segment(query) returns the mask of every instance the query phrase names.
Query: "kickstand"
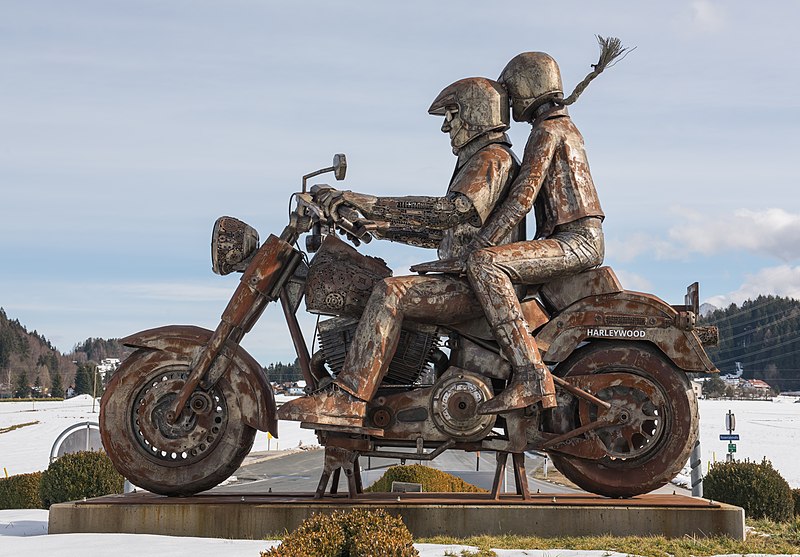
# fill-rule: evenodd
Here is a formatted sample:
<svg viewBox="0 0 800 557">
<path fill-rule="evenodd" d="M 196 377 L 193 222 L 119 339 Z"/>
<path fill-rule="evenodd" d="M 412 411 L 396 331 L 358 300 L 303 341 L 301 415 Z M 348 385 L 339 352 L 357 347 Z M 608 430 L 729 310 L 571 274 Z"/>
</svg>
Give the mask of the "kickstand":
<svg viewBox="0 0 800 557">
<path fill-rule="evenodd" d="M 350 498 L 354 498 L 363 492 L 360 468 L 358 460 L 358 453 L 336 447 L 326 447 L 325 450 L 323 471 L 317 488 L 314 497 L 316 499 L 321 499 L 324 495 L 329 479 L 332 479 L 330 491 L 331 496 L 337 494 L 339 481 L 342 469 L 344 471 L 348 485 L 348 493 Z"/>
<path fill-rule="evenodd" d="M 523 500 L 530 500 L 530 494 L 524 461 L 525 457 L 524 453 L 516 453 L 511 453 L 515 479 L 516 494 L 522 495 Z M 500 485 L 505 474 L 507 461 L 509 452 L 497 451 L 496 456 L 497 464 L 492 488 L 491 495 L 494 500 L 499 500 L 500 492 Z"/>
</svg>

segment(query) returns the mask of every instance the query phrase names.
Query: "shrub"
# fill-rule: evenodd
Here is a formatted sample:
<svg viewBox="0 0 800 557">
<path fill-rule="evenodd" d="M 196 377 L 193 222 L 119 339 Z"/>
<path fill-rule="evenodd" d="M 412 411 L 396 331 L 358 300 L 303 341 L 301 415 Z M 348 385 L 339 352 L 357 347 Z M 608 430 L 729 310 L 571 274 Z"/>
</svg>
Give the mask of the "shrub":
<svg viewBox="0 0 800 557">
<path fill-rule="evenodd" d="M 793 502 L 794 516 L 800 518 L 800 488 L 796 488 L 792 490 Z"/>
<path fill-rule="evenodd" d="M 109 458 L 105 453 L 90 451 L 64 455 L 52 463 L 44 473 L 42 478 L 40 492 L 41 500 L 45 508 L 49 508 L 52 504 L 123 492 L 124 479 L 114 468 Z"/>
<path fill-rule="evenodd" d="M 42 476 L 42 472 L 34 472 L 34 473 L 15 475 L 4 479 L 0 479 L 0 509 L 37 509 L 42 508 L 42 502 L 40 498 L 40 485 Z"/>
<path fill-rule="evenodd" d="M 748 461 L 727 462 L 714 464 L 704 479 L 703 485 L 704 497 L 742 507 L 749 518 L 757 519 L 766 518 L 776 521 L 787 521 L 792 517 L 794 504 L 792 498 L 792 491 L 785 479 L 774 469 L 769 461 L 765 459 L 760 464 Z"/>
<path fill-rule="evenodd" d="M 285 537 L 280 545 L 260 554 L 263 557 L 339 557 L 342 552 L 346 539 L 341 517 L 344 513 L 335 512 L 331 515 L 321 514 L 316 514 L 306 520 L 293 532 Z"/>
<path fill-rule="evenodd" d="M 421 484 L 423 492 L 486 492 L 486 490 L 470 484 L 451 474 L 426 466 L 416 464 L 412 465 L 391 466 L 385 474 L 365 491 L 370 492 L 391 492 L 392 482 L 408 482 Z"/>
<path fill-rule="evenodd" d="M 400 518 L 388 514 L 382 509 L 371 511 L 356 509 L 348 513 L 337 511 L 330 514 L 315 514 L 293 532 L 285 537 L 281 545 L 261 553 L 261 557 L 411 557 L 419 555 L 413 545 L 412 536 Z"/>
</svg>

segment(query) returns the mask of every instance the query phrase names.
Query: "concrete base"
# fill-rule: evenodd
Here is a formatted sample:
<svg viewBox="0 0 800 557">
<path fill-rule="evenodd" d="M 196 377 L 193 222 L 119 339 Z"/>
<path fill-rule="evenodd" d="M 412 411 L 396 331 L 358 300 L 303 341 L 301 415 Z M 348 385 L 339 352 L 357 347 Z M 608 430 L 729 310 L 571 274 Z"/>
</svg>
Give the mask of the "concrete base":
<svg viewBox="0 0 800 557">
<path fill-rule="evenodd" d="M 425 493 L 365 494 L 354 500 L 341 496 L 329 496 L 317 501 L 308 494 L 201 495 L 187 498 L 168 498 L 145 493 L 101 497 L 85 501 L 52 505 L 49 515 L 49 533 L 134 533 L 242 539 L 266 539 L 293 529 L 314 513 L 357 508 L 382 508 L 391 513 L 401 516 L 415 538 L 443 535 L 462 538 L 474 535 L 583 536 L 599 535 L 630 536 L 662 535 L 668 537 L 725 535 L 735 539 L 744 539 L 744 513 L 741 508 L 697 498 L 674 495 L 648 495 L 627 499 L 609 499 L 591 495 L 539 494 L 524 502 L 519 495 L 506 495 L 496 502 L 485 494 L 437 494 Z"/>
</svg>

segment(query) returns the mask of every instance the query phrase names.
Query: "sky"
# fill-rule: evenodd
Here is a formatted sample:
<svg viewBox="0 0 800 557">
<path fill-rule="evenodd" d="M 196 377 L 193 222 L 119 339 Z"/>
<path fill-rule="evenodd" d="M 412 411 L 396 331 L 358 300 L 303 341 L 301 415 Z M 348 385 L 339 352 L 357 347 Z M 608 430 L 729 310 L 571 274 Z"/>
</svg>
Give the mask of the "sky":
<svg viewBox="0 0 800 557">
<path fill-rule="evenodd" d="M 348 154 L 348 179 L 319 178 L 345 189 L 382 195 L 444 195 L 455 161 L 439 118 L 427 115 L 427 108 L 443 87 L 469 75 L 496 78 L 509 59 L 526 50 L 546 51 L 559 62 L 567 93 L 589 72 L 599 53 L 595 35 L 616 36 L 635 51 L 595 80 L 569 112 L 583 135 L 593 175 L 605 213 L 606 259 L 626 288 L 654 293 L 670 303 L 682 303 L 687 284 L 700 281 L 701 300 L 721 307 L 763 294 L 800 297 L 800 197 L 793 194 L 800 119 L 799 2 L 702 0 L 663 2 L 634 0 L 559 3 L 531 1 L 483 2 L 299 2 L 180 0 L 3 0 L 0 4 L 0 308 L 65 351 L 89 337 L 121 337 L 146 328 L 175 323 L 215 327 L 239 276 L 216 277 L 210 270 L 211 227 L 218 216 L 233 215 L 258 228 L 262 239 L 286 226 L 289 195 L 299 189 L 301 175 L 329 165 L 334 153 Z M 242 344 L 264 364 L 295 359 L 280 309 L 270 307 Z M 435 258 L 434 252 L 375 241 L 364 252 L 384 258 L 400 276 L 411 264 Z M 520 156 L 530 128 L 516 123 L 509 133 Z M 300 318 L 310 344 L 315 318 L 304 313 Z"/>
</svg>

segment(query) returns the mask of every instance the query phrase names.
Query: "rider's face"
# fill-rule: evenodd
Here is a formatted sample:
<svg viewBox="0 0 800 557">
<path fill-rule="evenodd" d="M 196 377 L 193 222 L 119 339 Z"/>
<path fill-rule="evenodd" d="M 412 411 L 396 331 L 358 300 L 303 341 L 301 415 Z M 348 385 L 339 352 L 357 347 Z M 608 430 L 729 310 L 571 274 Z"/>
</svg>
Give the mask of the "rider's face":
<svg viewBox="0 0 800 557">
<path fill-rule="evenodd" d="M 467 134 L 462 121 L 457 106 L 449 107 L 445 110 L 444 121 L 441 131 L 449 134 L 451 141 L 451 145 L 455 154 L 466 142 L 467 138 Z"/>
</svg>

